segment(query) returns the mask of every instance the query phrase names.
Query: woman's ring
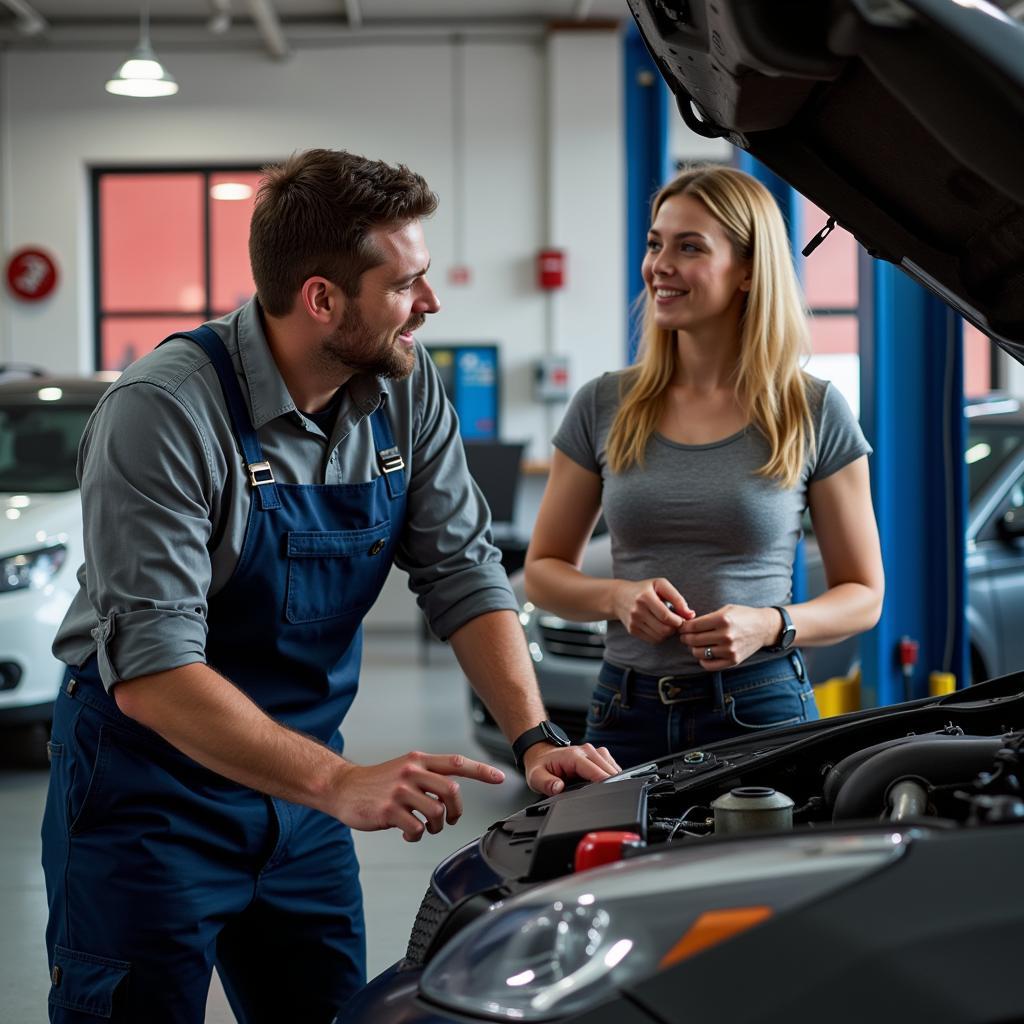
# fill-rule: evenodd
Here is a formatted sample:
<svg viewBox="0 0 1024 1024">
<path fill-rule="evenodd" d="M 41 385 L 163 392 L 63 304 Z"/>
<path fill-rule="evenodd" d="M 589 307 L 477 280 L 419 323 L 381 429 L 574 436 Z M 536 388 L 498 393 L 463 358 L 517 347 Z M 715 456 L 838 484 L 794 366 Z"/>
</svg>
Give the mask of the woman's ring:
<svg viewBox="0 0 1024 1024">
<path fill-rule="evenodd" d="M 713 655 L 712 654 L 712 646 L 706 646 L 704 653 L 704 660 L 712 660 Z"/>
</svg>

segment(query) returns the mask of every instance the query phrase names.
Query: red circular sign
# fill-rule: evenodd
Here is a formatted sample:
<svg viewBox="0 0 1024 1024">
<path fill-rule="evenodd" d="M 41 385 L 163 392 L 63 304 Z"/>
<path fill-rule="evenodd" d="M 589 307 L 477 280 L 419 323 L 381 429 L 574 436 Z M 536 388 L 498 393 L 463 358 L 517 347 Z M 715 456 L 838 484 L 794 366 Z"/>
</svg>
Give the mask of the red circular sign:
<svg viewBox="0 0 1024 1024">
<path fill-rule="evenodd" d="M 7 278 L 10 289 L 18 297 L 28 301 L 37 301 L 49 295 L 55 288 L 58 276 L 56 264 L 51 256 L 41 250 L 30 248 L 24 248 L 13 254 L 9 260 L 7 267 Z"/>
</svg>

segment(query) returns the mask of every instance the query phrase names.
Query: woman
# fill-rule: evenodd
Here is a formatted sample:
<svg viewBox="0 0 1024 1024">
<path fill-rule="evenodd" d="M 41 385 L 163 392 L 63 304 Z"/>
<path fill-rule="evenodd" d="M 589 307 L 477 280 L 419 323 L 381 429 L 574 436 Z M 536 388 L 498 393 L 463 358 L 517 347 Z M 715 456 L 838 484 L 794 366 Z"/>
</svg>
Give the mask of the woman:
<svg viewBox="0 0 1024 1024">
<path fill-rule="evenodd" d="M 769 192 L 752 177 L 728 167 L 707 167 L 684 172 L 655 196 L 644 264 L 645 306 L 640 362 L 591 381 L 576 394 L 554 441 L 553 465 L 525 565 L 529 600 L 570 620 L 608 619 L 606 657 L 590 707 L 586 739 L 628 765 L 751 731 L 817 718 L 813 692 L 796 645 L 828 645 L 871 628 L 879 617 L 885 584 L 869 489 L 868 445 L 840 393 L 799 368 L 810 341 L 781 215 Z M 810 507 L 829 589 L 811 601 L 790 604 L 793 561 L 806 506 Z M 611 535 L 614 579 L 598 579 L 578 571 L 582 553 L 602 510 Z"/>
</svg>

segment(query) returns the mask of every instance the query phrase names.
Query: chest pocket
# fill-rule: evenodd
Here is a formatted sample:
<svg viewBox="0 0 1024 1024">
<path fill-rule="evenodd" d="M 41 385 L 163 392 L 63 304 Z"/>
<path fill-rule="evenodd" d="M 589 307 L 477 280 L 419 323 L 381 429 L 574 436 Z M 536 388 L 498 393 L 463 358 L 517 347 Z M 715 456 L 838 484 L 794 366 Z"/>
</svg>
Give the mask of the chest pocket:
<svg viewBox="0 0 1024 1024">
<path fill-rule="evenodd" d="M 350 531 L 292 531 L 287 534 L 287 552 L 288 572 L 286 607 L 286 621 L 293 623 L 312 622 L 365 611 L 378 595 L 390 565 L 390 522 L 385 522 L 369 528 Z"/>
</svg>

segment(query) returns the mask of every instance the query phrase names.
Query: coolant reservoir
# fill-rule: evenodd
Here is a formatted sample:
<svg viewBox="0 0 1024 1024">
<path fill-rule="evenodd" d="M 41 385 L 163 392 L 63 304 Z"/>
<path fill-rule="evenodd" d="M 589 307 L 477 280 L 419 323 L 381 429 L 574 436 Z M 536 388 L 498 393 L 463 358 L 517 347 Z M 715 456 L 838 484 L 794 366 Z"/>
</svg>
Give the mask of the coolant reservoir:
<svg viewBox="0 0 1024 1024">
<path fill-rule="evenodd" d="M 711 801 L 714 818 L 714 831 L 718 834 L 732 834 L 759 831 L 782 830 L 792 828 L 792 820 L 794 803 L 791 798 L 769 787 L 748 786 L 735 788 Z"/>
</svg>

